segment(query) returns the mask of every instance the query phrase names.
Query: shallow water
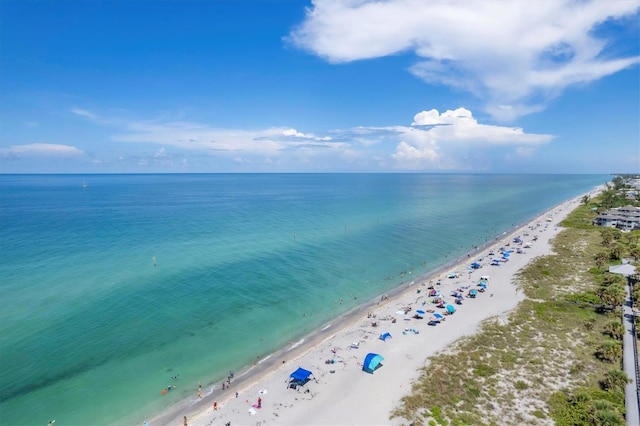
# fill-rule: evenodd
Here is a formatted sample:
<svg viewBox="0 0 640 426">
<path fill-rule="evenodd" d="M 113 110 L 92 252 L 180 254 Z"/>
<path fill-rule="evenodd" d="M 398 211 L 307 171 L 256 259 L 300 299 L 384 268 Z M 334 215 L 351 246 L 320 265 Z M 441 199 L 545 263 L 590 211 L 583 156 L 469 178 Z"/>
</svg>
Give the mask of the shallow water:
<svg viewBox="0 0 640 426">
<path fill-rule="evenodd" d="M 45 424 L 53 418 L 60 425 L 139 423 L 184 397 L 196 399 L 197 383 L 210 384 L 321 326 L 335 316 L 443 264 L 566 199 L 579 195 L 608 180 L 608 176 L 590 175 L 344 174 L 211 175 L 0 175 L 0 277 L 0 360 L 3 386 L 0 392 L 0 424 Z M 175 382 L 178 387 L 162 397 L 160 390 Z"/>
</svg>

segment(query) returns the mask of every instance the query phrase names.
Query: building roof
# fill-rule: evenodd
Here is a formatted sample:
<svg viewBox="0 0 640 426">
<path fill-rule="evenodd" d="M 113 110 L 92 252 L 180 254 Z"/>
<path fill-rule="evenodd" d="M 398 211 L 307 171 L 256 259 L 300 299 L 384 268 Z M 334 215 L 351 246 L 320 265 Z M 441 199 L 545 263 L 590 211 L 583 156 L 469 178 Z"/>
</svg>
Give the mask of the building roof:
<svg viewBox="0 0 640 426">
<path fill-rule="evenodd" d="M 624 264 L 622 265 L 618 265 L 610 266 L 609 268 L 609 272 L 612 273 L 621 274 L 625 276 L 627 276 L 634 275 L 636 272 L 636 268 L 632 265 L 628 264 Z"/>
</svg>

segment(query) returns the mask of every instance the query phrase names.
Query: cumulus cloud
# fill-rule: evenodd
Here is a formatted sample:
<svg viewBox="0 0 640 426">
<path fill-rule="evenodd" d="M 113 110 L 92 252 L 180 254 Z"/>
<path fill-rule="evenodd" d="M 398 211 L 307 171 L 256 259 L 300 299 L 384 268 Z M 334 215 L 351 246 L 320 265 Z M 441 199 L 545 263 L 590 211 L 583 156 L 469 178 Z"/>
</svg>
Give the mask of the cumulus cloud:
<svg viewBox="0 0 640 426">
<path fill-rule="evenodd" d="M 60 144 L 34 143 L 33 144 L 17 145 L 0 149 L 0 150 L 5 156 L 18 157 L 36 156 L 51 157 L 75 157 L 84 155 L 84 151 L 72 146 Z"/>
<path fill-rule="evenodd" d="M 421 111 L 415 115 L 409 125 L 379 126 L 358 126 L 353 128 L 328 130 L 325 135 L 317 135 L 289 127 L 276 127 L 256 130 L 215 128 L 206 124 L 184 121 L 128 121 L 121 119 L 105 120 L 92 113 L 87 119 L 118 124 L 118 132 L 111 137 L 113 141 L 158 145 L 153 154 L 134 158 L 141 164 L 175 164 L 190 152 L 224 160 L 231 164 L 244 167 L 287 167 L 291 170 L 302 164 L 318 170 L 331 169 L 338 164 L 356 164 L 368 170 L 375 170 L 379 167 L 392 165 L 397 169 L 434 170 L 478 169 L 474 164 L 487 163 L 479 160 L 483 155 L 516 156 L 533 154 L 538 147 L 552 141 L 554 135 L 526 133 L 522 128 L 481 124 L 466 107 L 440 112 L 435 109 Z"/>
<path fill-rule="evenodd" d="M 539 146 L 546 144 L 553 139 L 553 135 L 526 133 L 520 128 L 480 124 L 468 109 L 460 108 L 441 113 L 434 109 L 416 114 L 410 127 L 394 127 L 402 141 L 396 146 L 396 151 L 391 156 L 396 162 L 396 167 L 412 169 L 455 169 L 459 168 L 472 169 L 479 168 L 468 163 L 474 159 L 481 159 L 488 152 L 493 151 L 497 148 L 504 149 L 508 148 L 517 155 L 531 154 Z"/>
<path fill-rule="evenodd" d="M 596 31 L 604 23 L 637 16 L 640 6 L 640 0 L 616 1 L 602 0 L 584 1 L 566 0 L 544 1 L 460 1 L 354 0 L 348 1 L 314 0 L 311 8 L 307 9 L 306 18 L 287 38 L 292 44 L 335 63 L 382 57 L 410 51 L 419 58 L 409 71 L 429 84 L 444 85 L 469 92 L 487 101 L 486 110 L 498 119 L 508 120 L 543 109 L 546 103 L 571 85 L 588 83 L 617 72 L 640 62 L 640 57 L 613 57 L 607 50 L 609 40 L 597 35 Z"/>
</svg>

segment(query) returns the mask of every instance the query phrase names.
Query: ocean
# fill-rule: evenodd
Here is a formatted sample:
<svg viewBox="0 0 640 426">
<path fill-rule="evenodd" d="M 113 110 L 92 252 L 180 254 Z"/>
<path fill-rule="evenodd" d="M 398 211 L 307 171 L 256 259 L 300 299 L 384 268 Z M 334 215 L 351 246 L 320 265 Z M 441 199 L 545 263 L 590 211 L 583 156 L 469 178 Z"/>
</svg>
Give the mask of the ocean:
<svg viewBox="0 0 640 426">
<path fill-rule="evenodd" d="M 323 326 L 332 319 L 445 264 L 565 200 L 578 196 L 611 179 L 603 175 L 397 174 L 158 174 L 150 175 L 0 175 L 0 425 L 45 425 L 54 418 L 57 426 L 141 424 L 177 402 L 195 399 L 198 382 L 204 387 L 224 379 L 230 370 L 237 371 Z M 165 395 L 160 394 L 169 384 L 178 386 Z"/>
</svg>

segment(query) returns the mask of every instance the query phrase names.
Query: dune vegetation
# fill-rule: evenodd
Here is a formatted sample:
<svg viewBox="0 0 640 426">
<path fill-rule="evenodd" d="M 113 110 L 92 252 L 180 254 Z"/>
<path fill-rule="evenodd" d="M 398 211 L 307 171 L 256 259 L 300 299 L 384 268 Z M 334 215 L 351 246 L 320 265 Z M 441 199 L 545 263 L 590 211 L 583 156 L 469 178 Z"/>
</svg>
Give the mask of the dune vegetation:
<svg viewBox="0 0 640 426">
<path fill-rule="evenodd" d="M 620 312 L 625 296 L 625 277 L 608 273 L 608 265 L 619 263 L 623 257 L 639 257 L 640 231 L 623 233 L 615 229 L 595 227 L 591 224 L 598 211 L 616 205 L 637 204 L 636 200 L 621 199 L 615 186 L 608 186 L 597 198 L 582 198 L 582 204 L 561 223 L 564 228 L 552 242 L 553 252 L 534 260 L 517 274 L 515 286 L 527 296 L 514 312 L 484 321 L 477 334 L 459 341 L 445 352 L 432 357 L 409 394 L 402 399 L 402 403 L 392 414 L 392 418 L 413 425 L 518 425 L 522 424 L 593 425 L 625 425 L 624 387 L 628 380 L 621 367 L 623 327 Z M 640 289 L 634 296 L 640 301 Z"/>
</svg>

